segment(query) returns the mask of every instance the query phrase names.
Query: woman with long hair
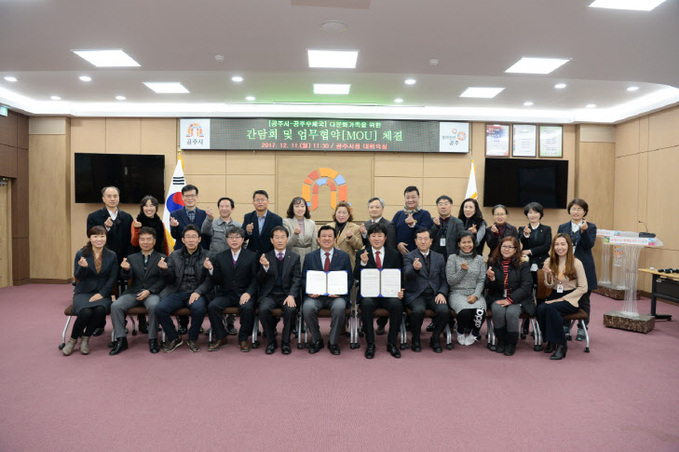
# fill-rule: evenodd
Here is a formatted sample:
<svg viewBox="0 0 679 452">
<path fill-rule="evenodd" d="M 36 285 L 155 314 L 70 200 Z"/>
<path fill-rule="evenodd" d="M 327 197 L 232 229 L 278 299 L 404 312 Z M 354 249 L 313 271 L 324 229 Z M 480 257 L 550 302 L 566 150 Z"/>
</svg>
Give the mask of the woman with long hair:
<svg viewBox="0 0 679 452">
<path fill-rule="evenodd" d="M 111 294 L 118 275 L 118 263 L 116 253 L 105 247 L 107 238 L 106 229 L 102 226 L 94 226 L 87 231 L 88 241 L 84 247 L 76 253 L 74 263 L 74 277 L 77 281 L 74 291 L 73 302 L 73 311 L 76 316 L 71 335 L 62 350 L 64 356 L 69 356 L 73 351 L 78 338 L 80 337 L 80 352 L 84 355 L 90 354 L 89 340 L 93 333 L 103 321 L 112 303 Z"/>
<path fill-rule="evenodd" d="M 303 265 L 304 256 L 310 252 L 318 249 L 317 232 L 315 221 L 311 220 L 308 205 L 305 199 L 301 197 L 296 197 L 292 199 L 287 210 L 287 218 L 283 218 L 283 226 L 288 230 L 289 238 L 286 248 L 291 251 L 300 255 L 301 263 Z"/>
<path fill-rule="evenodd" d="M 476 235 L 476 250 L 477 254 L 482 255 L 485 242 L 484 240 L 486 232 L 486 224 L 485 222 L 477 200 L 472 198 L 467 198 L 462 203 L 459 210 L 458 217 L 463 223 L 465 229 Z"/>
<path fill-rule="evenodd" d="M 363 246 L 362 237 L 359 227 L 353 223 L 353 215 L 349 203 L 345 201 L 340 201 L 337 204 L 333 217 L 334 222 L 329 224 L 335 231 L 335 240 L 337 248 L 348 253 L 350 257 L 352 268 L 354 267 L 356 252 L 360 250 Z"/>
<path fill-rule="evenodd" d="M 580 300 L 588 293 L 587 279 L 584 267 L 579 259 L 575 258 L 569 233 L 558 233 L 552 242 L 549 257 L 544 263 L 543 269 L 545 285 L 553 290 L 545 302 L 537 307 L 537 318 L 544 338 L 548 343 L 544 351 L 548 353 L 554 352 L 550 359 L 557 360 L 565 358 L 567 351 L 567 342 L 563 327 L 563 316 L 578 312 Z"/>
<path fill-rule="evenodd" d="M 528 262 L 522 262 L 520 246 L 518 240 L 514 237 L 504 237 L 489 257 L 486 275 L 486 286 L 489 290 L 488 297 L 488 303 L 492 312 L 495 335 L 497 339 L 496 351 L 510 357 L 514 354 L 519 336 L 520 316 L 523 311 L 531 316 L 535 315 L 535 305 L 532 293 L 532 280 Z"/>
<path fill-rule="evenodd" d="M 154 250 L 169 256 L 167 243 L 165 237 L 165 229 L 161 219 L 157 214 L 159 203 L 157 199 L 151 195 L 147 195 L 142 198 L 140 202 L 140 211 L 131 227 L 131 243 L 135 248 L 135 252 L 140 251 L 139 244 L 139 232 L 142 227 L 152 227 L 156 232 L 156 244 Z"/>
</svg>

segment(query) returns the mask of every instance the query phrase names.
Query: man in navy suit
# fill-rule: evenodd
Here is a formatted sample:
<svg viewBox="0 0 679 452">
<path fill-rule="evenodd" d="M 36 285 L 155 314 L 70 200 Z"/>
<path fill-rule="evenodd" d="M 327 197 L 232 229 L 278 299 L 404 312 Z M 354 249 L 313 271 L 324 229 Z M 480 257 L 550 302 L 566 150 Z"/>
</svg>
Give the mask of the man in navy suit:
<svg viewBox="0 0 679 452">
<path fill-rule="evenodd" d="M 401 354 L 396 344 L 401 324 L 403 314 L 402 297 L 403 292 L 399 291 L 399 297 L 371 297 L 361 298 L 361 316 L 364 328 L 367 345 L 365 355 L 366 359 L 373 359 L 375 352 L 375 336 L 373 327 L 374 311 L 378 308 L 383 308 L 389 311 L 390 328 L 388 336 L 387 349 L 393 357 L 400 358 Z M 400 270 L 402 266 L 401 254 L 394 248 L 389 248 L 385 246 L 387 231 L 383 225 L 375 222 L 368 230 L 370 245 L 357 252 L 355 262 L 354 277 L 357 282 L 357 293 L 361 293 L 358 285 L 361 279 L 361 270 L 366 269 L 382 269 L 387 268 Z"/>
<path fill-rule="evenodd" d="M 200 230 L 207 216 L 205 211 L 197 207 L 198 195 L 198 188 L 190 184 L 184 186 L 181 191 L 184 204 L 184 207 L 175 211 L 170 214 L 171 235 L 175 240 L 174 250 L 180 249 L 184 246 L 182 240 L 182 232 L 188 224 L 195 224 Z M 202 237 L 201 246 L 206 249 L 209 249 L 209 237 Z"/>
<path fill-rule="evenodd" d="M 334 355 L 340 355 L 340 350 L 338 342 L 340 335 L 341 329 L 345 322 L 345 311 L 350 301 L 350 294 L 341 295 L 335 294 L 324 295 L 320 294 L 307 294 L 303 304 L 303 317 L 311 334 L 312 340 L 308 350 L 310 354 L 318 353 L 324 346 L 319 326 L 318 313 L 319 309 L 331 309 L 331 329 L 328 344 L 329 351 Z M 324 225 L 319 229 L 318 238 L 320 249 L 309 253 L 305 256 L 302 275 L 306 294 L 306 274 L 308 270 L 325 271 L 346 271 L 348 280 L 347 286 L 350 292 L 353 282 L 352 268 L 349 255 L 341 250 L 334 248 L 335 238 L 335 229 L 328 225 Z"/>
<path fill-rule="evenodd" d="M 416 232 L 415 241 L 417 249 L 408 253 L 404 257 L 405 298 L 407 307 L 411 309 L 412 351 L 421 352 L 420 337 L 421 328 L 426 309 L 434 310 L 434 327 L 430 343 L 431 348 L 437 353 L 441 353 L 440 336 L 450 316 L 447 301 L 448 287 L 445 269 L 446 264 L 443 255 L 430 250 L 433 241 L 430 229 L 421 229 Z"/>
<path fill-rule="evenodd" d="M 294 322 L 301 283 L 301 262 L 299 254 L 286 250 L 289 232 L 284 226 L 276 226 L 271 233 L 271 239 L 274 249 L 262 255 L 259 260 L 260 266 L 257 276 L 259 287 L 259 314 L 267 343 L 266 354 L 273 354 L 278 346 L 275 337 L 275 320 L 272 313 L 275 308 L 282 308 L 284 323 L 281 342 L 281 352 L 286 355 L 291 353 L 290 340 L 292 323 Z"/>
<path fill-rule="evenodd" d="M 223 319 L 223 310 L 228 307 L 238 307 L 241 322 L 241 326 L 238 337 L 241 352 L 248 352 L 251 346 L 248 340 L 251 335 L 254 324 L 256 293 L 257 254 L 243 248 L 244 232 L 241 228 L 234 227 L 228 231 L 227 236 L 228 249 L 216 255 L 212 260 L 206 260 L 204 266 L 209 272 L 214 283 L 220 285 L 220 291 L 215 299 L 208 304 L 208 314 L 212 329 L 215 335 L 215 341 L 209 345 L 208 351 L 216 351 L 226 345 L 227 337 Z"/>
<path fill-rule="evenodd" d="M 273 212 L 268 211 L 269 197 L 267 192 L 263 190 L 256 190 L 253 194 L 253 203 L 255 210 L 245 215 L 243 222 L 243 226 L 246 234 L 245 238 L 248 240 L 247 249 L 254 252 L 259 256 L 262 254 L 272 250 L 273 246 L 270 240 L 272 230 L 277 226 L 282 226 L 282 218 Z"/>
</svg>

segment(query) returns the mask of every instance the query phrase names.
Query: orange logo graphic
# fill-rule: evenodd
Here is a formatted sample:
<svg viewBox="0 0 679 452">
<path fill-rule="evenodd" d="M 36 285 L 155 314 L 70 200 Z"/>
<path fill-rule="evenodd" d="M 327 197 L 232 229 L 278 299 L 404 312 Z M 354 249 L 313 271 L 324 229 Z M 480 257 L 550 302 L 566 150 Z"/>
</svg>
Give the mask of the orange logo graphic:
<svg viewBox="0 0 679 452">
<path fill-rule="evenodd" d="M 186 138 L 193 137 L 195 133 L 196 138 L 197 137 L 203 138 L 204 136 L 203 132 L 202 127 L 199 123 L 193 123 L 188 126 L 186 137 L 188 137 Z"/>
<path fill-rule="evenodd" d="M 320 168 L 308 174 L 304 181 L 302 188 L 302 196 L 306 201 L 311 211 L 317 210 L 319 203 L 319 198 L 318 194 L 321 186 L 326 185 L 330 188 L 330 207 L 334 210 L 339 201 L 347 201 L 347 187 L 345 179 L 335 170 L 328 168 Z"/>
</svg>

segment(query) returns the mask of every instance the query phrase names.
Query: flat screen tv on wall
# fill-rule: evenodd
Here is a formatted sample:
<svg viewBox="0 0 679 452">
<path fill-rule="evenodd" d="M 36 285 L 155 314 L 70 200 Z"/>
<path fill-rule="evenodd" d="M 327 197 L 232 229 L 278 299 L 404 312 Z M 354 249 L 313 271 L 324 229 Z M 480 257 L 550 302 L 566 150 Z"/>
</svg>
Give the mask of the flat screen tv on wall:
<svg viewBox="0 0 679 452">
<path fill-rule="evenodd" d="M 76 153 L 74 161 L 75 185 L 75 203 L 100 203 L 102 199 L 101 188 L 112 185 L 117 186 L 121 191 L 119 202 L 137 204 L 145 195 L 151 195 L 157 198 L 160 203 L 164 203 L 165 170 L 164 155 L 114 154 L 104 154 Z"/>
<path fill-rule="evenodd" d="M 563 160 L 513 159 L 501 159 L 487 158 L 485 161 L 483 206 L 490 207 L 499 204 L 503 204 L 508 207 L 523 207 L 530 202 L 539 202 L 545 208 L 565 208 L 567 203 L 568 173 L 568 161 Z"/>
</svg>

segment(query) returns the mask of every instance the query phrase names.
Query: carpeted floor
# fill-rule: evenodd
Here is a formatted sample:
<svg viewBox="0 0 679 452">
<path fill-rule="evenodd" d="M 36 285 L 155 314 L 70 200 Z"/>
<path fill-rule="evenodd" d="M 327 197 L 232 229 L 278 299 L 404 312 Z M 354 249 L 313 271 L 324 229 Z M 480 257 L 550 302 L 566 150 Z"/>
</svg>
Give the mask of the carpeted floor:
<svg viewBox="0 0 679 452">
<path fill-rule="evenodd" d="M 378 337 L 376 359 L 364 359 L 365 343 L 357 350 L 349 350 L 348 339 L 343 339 L 341 357 L 330 356 L 326 348 L 314 356 L 293 347 L 292 355 L 264 355 L 264 347 L 242 354 L 234 343 L 217 353 L 207 353 L 207 336 L 200 336 L 201 352 L 193 354 L 185 346 L 170 354 L 150 355 L 145 335 L 130 336 L 130 349 L 115 357 L 109 357 L 110 320 L 105 335 L 92 340 L 92 354 L 64 357 L 58 349 L 65 320 L 63 310 L 70 300 L 71 286 L 32 285 L 0 289 L 0 329 L 3 338 L 0 359 L 0 451 L 171 450 L 414 450 L 616 450 L 679 451 L 679 356 L 679 308 L 659 302 L 658 312 L 674 314 L 675 321 L 658 321 L 654 330 L 646 335 L 602 327 L 603 313 L 620 307 L 622 302 L 592 295 L 591 353 L 583 353 L 584 343 L 571 342 L 566 360 L 552 363 L 543 352 L 534 352 L 529 340 L 521 341 L 514 357 L 506 357 L 486 350 L 485 343 L 435 354 L 428 347 L 418 354 L 406 349 L 399 361 L 386 353 L 386 336 Z M 649 312 L 650 300 L 639 301 L 639 312 Z M 328 324 L 322 327 L 327 338 Z"/>
</svg>

